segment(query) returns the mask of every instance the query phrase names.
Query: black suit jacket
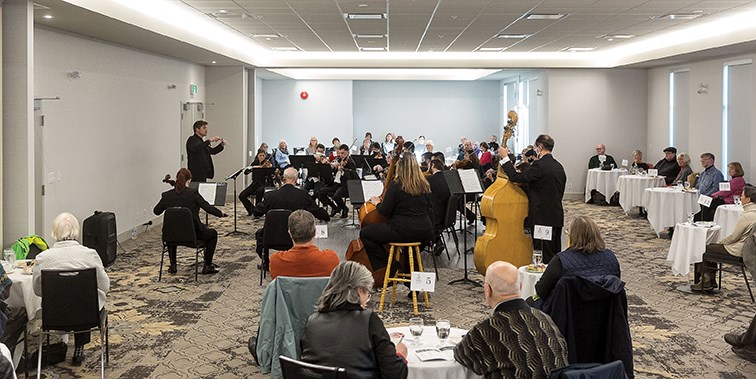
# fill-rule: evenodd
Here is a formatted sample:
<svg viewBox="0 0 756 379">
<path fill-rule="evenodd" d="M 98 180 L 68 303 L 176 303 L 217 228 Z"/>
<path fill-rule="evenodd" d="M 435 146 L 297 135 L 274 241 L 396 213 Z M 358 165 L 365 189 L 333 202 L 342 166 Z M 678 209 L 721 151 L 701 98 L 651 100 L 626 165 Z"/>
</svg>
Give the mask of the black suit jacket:
<svg viewBox="0 0 756 379">
<path fill-rule="evenodd" d="M 528 184 L 529 212 L 528 217 L 531 225 L 539 225 L 557 227 L 563 227 L 564 213 L 562 202 L 566 181 L 566 175 L 563 167 L 551 154 L 547 154 L 532 163 L 529 169 L 521 173 L 516 171 L 511 161 L 502 164 L 502 168 L 511 180 L 515 182 Z"/>
<path fill-rule="evenodd" d="M 427 178 L 431 188 L 431 205 L 433 212 L 433 218 L 434 224 L 437 234 L 443 227 L 444 221 L 449 198 L 451 195 L 448 185 L 442 171 L 439 171 Z"/>
<path fill-rule="evenodd" d="M 348 156 L 348 162 L 344 165 L 342 175 L 340 179 L 340 186 L 345 188 L 349 187 L 347 185 L 348 180 L 360 180 L 360 178 L 356 171 L 357 167 L 355 163 L 353 158 Z M 339 170 L 334 170 L 333 176 L 335 177 L 338 171 Z M 341 160 L 338 161 L 341 162 Z"/>
<path fill-rule="evenodd" d="M 205 141 L 195 134 L 188 138 L 186 143 L 187 159 L 187 167 L 192 174 L 193 181 L 198 182 L 203 182 L 214 177 L 214 168 L 211 156 L 220 153 L 224 148 L 222 143 L 213 148 L 210 147 L 210 140 Z"/>
<path fill-rule="evenodd" d="M 205 226 L 199 218 L 199 208 L 203 209 L 208 213 L 219 217 L 223 217 L 223 212 L 219 209 L 211 205 L 201 196 L 197 190 L 191 188 L 187 188 L 180 193 L 173 189 L 162 193 L 159 203 L 154 207 L 153 211 L 155 215 L 161 215 L 168 207 L 184 207 L 190 209 L 194 220 L 195 231 L 200 232 L 204 230 Z"/>
<path fill-rule="evenodd" d="M 317 219 L 329 222 L 330 218 L 326 210 L 317 206 L 310 196 L 304 191 L 290 184 L 286 184 L 279 189 L 265 193 L 263 201 L 256 205 L 253 212 L 254 216 L 262 216 L 272 209 L 286 209 L 292 211 L 303 209 L 308 211 L 314 215 Z"/>
</svg>

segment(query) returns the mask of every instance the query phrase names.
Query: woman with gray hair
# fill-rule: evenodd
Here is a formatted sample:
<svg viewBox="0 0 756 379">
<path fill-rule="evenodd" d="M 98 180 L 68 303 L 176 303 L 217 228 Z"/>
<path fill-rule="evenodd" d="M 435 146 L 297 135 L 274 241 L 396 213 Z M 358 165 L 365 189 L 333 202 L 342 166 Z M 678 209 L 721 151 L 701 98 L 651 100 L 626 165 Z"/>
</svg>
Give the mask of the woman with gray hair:
<svg viewBox="0 0 756 379">
<path fill-rule="evenodd" d="M 101 259 L 95 250 L 80 245 L 77 240 L 79 236 L 79 222 L 71 213 L 62 213 L 54 218 L 52 228 L 52 237 L 57 242 L 50 248 L 42 252 L 36 256 L 36 262 L 33 268 L 33 288 L 36 295 L 42 296 L 41 281 L 41 270 L 75 270 L 91 268 L 96 268 L 99 305 L 101 312 L 105 305 L 107 292 L 110 284 L 109 278 L 104 269 Z M 72 360 L 72 364 L 76 366 L 81 365 L 84 359 L 84 346 L 90 342 L 90 333 L 78 333 L 74 335 L 75 348 Z"/>
<path fill-rule="evenodd" d="M 345 368 L 350 378 L 406 378 L 409 373 L 406 362 L 407 348 L 402 342 L 394 346 L 380 318 L 374 313 L 366 308 L 373 282 L 372 273 L 364 266 L 354 261 L 345 261 L 335 268 L 316 306 L 318 311 L 309 317 L 301 343 L 302 351 L 301 360 L 308 363 Z"/>
</svg>

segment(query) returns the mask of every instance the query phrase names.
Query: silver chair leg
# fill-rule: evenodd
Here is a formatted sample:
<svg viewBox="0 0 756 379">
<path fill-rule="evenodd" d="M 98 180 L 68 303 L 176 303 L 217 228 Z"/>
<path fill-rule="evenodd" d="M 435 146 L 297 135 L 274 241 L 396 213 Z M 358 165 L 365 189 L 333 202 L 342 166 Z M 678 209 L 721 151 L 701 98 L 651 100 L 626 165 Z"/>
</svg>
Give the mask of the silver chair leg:
<svg viewBox="0 0 756 379">
<path fill-rule="evenodd" d="M 39 343 L 38 348 L 38 356 L 37 375 L 37 379 L 41 379 L 41 369 L 43 340 L 44 332 L 40 331 Z"/>
<path fill-rule="evenodd" d="M 101 379 L 104 379 L 105 377 L 104 373 L 105 369 L 105 339 L 102 327 L 100 330 L 101 354 Z"/>
</svg>

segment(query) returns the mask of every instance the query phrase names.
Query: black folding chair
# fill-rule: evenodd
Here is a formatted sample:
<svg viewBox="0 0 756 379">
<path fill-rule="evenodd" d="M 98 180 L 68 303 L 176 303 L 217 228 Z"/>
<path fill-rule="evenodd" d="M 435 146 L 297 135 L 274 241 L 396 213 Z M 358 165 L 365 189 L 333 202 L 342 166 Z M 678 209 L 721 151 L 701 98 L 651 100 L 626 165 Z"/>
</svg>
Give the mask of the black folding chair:
<svg viewBox="0 0 756 379">
<path fill-rule="evenodd" d="M 300 379 L 304 378 L 321 379 L 347 379 L 348 377 L 345 369 L 341 368 L 318 365 L 303 362 L 281 355 L 280 354 L 279 359 L 284 379 Z"/>
<path fill-rule="evenodd" d="M 197 240 L 193 217 L 191 212 L 188 208 L 180 207 L 172 207 L 165 210 L 162 238 L 163 245 L 158 282 L 161 281 L 164 262 L 164 258 L 169 246 L 184 246 L 196 249 L 195 262 L 195 282 L 198 282 L 198 270 L 199 264 L 198 260 L 200 253 L 205 251 L 205 242 Z"/>
<path fill-rule="evenodd" d="M 267 212 L 263 228 L 263 261 L 261 265 L 260 282 L 261 286 L 269 260 L 269 253 L 270 249 L 279 250 L 288 250 L 293 247 L 293 243 L 288 233 L 288 218 L 292 211 L 283 209 L 272 209 Z"/>
<path fill-rule="evenodd" d="M 42 305 L 42 324 L 39 342 L 37 372 L 37 378 L 41 378 L 41 372 L 43 336 L 53 334 L 63 334 L 89 332 L 99 329 L 101 341 L 101 378 L 104 378 L 104 369 L 107 355 L 109 361 L 108 328 L 107 312 L 105 308 L 100 311 L 98 300 L 97 273 L 95 268 L 74 270 L 41 270 Z"/>
<path fill-rule="evenodd" d="M 748 277 L 746 273 L 744 261 L 742 257 L 735 256 L 727 254 L 721 254 L 703 253 L 703 267 L 706 267 L 707 262 L 717 263 L 718 279 L 717 287 L 721 290 L 722 272 L 722 264 L 731 264 L 740 266 L 744 279 L 746 285 L 750 295 L 752 302 L 756 302 L 750 286 Z"/>
</svg>

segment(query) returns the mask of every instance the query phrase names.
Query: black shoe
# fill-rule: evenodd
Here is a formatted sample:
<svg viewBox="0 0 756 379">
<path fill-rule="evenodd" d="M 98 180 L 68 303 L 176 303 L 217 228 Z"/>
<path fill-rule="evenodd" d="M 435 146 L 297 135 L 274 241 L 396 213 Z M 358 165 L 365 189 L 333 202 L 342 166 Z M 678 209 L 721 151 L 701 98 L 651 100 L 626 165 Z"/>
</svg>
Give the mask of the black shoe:
<svg viewBox="0 0 756 379">
<path fill-rule="evenodd" d="M 439 256 L 443 253 L 444 249 L 444 245 L 440 243 L 436 243 L 433 250 L 433 254 L 436 256 Z"/>
<path fill-rule="evenodd" d="M 750 362 L 755 363 L 756 363 L 756 352 L 748 350 L 747 346 L 742 348 L 732 347 L 731 350 L 738 356 Z"/>
<path fill-rule="evenodd" d="M 72 359 L 72 365 L 75 366 L 80 366 L 83 362 L 85 358 L 84 353 L 84 346 L 76 346 L 74 352 Z"/>
<path fill-rule="evenodd" d="M 710 291 L 714 289 L 714 285 L 708 282 L 702 280 L 701 282 L 691 285 L 691 290 L 697 292 L 706 292 Z"/>
<path fill-rule="evenodd" d="M 329 217 L 333 218 L 334 217 L 338 214 L 339 210 L 339 208 L 332 206 L 331 208 L 331 212 L 329 213 Z"/>
<path fill-rule="evenodd" d="M 171 264 L 168 269 L 167 272 L 170 274 L 176 274 L 177 272 L 177 268 L 176 264 Z"/>
<path fill-rule="evenodd" d="M 256 351 L 257 337 L 254 336 L 249 338 L 248 343 L 248 349 L 254 360 L 255 364 L 259 366 L 258 357 Z"/>
<path fill-rule="evenodd" d="M 220 271 L 216 268 L 211 264 L 212 265 L 205 265 L 202 270 L 201 273 L 202 274 L 214 274 L 219 272 Z"/>
<path fill-rule="evenodd" d="M 724 338 L 725 342 L 732 346 L 737 348 L 741 348 L 745 346 L 742 342 L 741 336 L 738 334 L 732 333 L 728 333 L 724 335 Z"/>
<path fill-rule="evenodd" d="M 344 219 L 347 218 L 348 218 L 348 209 L 349 208 L 346 207 L 342 208 L 340 218 Z"/>
</svg>

